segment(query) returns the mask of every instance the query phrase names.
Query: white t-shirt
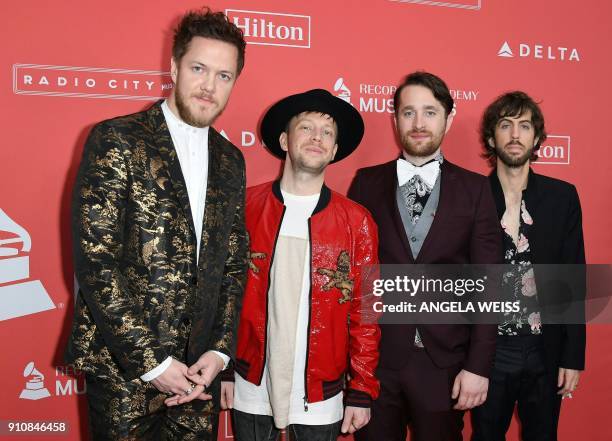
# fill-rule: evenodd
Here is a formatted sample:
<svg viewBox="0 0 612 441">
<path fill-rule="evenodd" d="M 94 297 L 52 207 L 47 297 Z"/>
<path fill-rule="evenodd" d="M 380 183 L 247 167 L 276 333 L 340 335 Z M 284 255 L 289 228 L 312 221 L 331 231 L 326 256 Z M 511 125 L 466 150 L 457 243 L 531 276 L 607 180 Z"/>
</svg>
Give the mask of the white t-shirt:
<svg viewBox="0 0 612 441">
<path fill-rule="evenodd" d="M 292 387 L 290 396 L 288 424 L 320 425 L 325 424 L 331 424 L 343 419 L 343 411 L 342 392 L 326 400 L 315 403 L 308 403 L 308 411 L 305 410 L 304 401 L 305 392 L 304 387 L 308 323 L 310 307 L 309 302 L 310 280 L 310 250 L 308 245 L 306 252 L 299 304 L 299 308 L 297 324 Z M 308 241 L 308 220 L 317 204 L 320 195 L 298 196 L 282 191 L 286 208 L 279 234 L 279 240 L 283 237 L 299 238 Z M 234 408 L 243 412 L 261 415 L 273 415 L 268 390 L 268 372 L 266 363 L 261 385 L 257 386 L 247 381 L 236 373 L 235 377 Z"/>
</svg>

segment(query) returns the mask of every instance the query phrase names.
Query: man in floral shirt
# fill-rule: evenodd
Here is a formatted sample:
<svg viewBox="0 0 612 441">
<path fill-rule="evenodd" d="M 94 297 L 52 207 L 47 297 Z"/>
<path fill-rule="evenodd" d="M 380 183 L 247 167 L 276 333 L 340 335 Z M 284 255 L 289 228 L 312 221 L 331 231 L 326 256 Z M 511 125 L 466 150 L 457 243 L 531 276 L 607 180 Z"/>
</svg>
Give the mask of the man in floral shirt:
<svg viewBox="0 0 612 441">
<path fill-rule="evenodd" d="M 542 324 L 534 264 L 585 264 L 580 205 L 575 187 L 568 183 L 534 173 L 529 165 L 537 159 L 536 152 L 546 137 L 543 115 L 538 105 L 525 93 L 518 91 L 501 95 L 485 110 L 481 128 L 481 140 L 485 148 L 485 156 L 495 168 L 489 177 L 501 225 L 504 231 L 504 263 L 513 265 L 513 269 L 503 275 L 504 286 L 520 305 L 519 312 L 506 314 L 499 327 L 494 368 L 491 374 L 487 401 L 480 407 L 474 409 L 474 441 L 504 439 L 517 403 L 523 440 L 555 440 L 562 396 L 571 398 L 578 384 L 580 373 L 584 368 L 585 326 L 578 324 Z"/>
</svg>

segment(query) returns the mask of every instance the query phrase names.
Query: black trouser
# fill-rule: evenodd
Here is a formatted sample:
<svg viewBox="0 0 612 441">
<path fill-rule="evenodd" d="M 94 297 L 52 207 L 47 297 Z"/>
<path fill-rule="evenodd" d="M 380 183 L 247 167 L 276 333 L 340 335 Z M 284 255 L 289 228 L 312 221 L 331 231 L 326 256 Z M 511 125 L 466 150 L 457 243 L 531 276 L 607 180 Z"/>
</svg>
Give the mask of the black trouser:
<svg viewBox="0 0 612 441">
<path fill-rule="evenodd" d="M 381 385 L 379 398 L 373 402 L 371 420 L 367 425 L 355 433 L 355 441 L 406 441 L 408 424 L 411 430 L 411 441 L 458 441 L 462 440 L 463 418 L 463 411 L 453 410 L 454 402 L 451 398 L 452 387 L 456 376 L 460 370 L 460 366 L 445 368 L 438 368 L 424 349 L 413 348 L 409 354 L 410 358 L 407 364 L 401 369 L 378 368 L 376 375 Z"/>
<path fill-rule="evenodd" d="M 276 428 L 272 416 L 258 415 L 243 412 L 233 409 L 232 419 L 234 428 L 234 436 L 237 441 L 277 441 L 280 436 L 280 430 Z M 341 425 L 342 420 L 338 422 L 326 425 L 308 425 L 292 424 L 287 427 L 286 431 L 289 441 L 336 441 L 340 433 Z"/>
<path fill-rule="evenodd" d="M 558 372 L 551 372 L 546 367 L 542 337 L 534 335 L 524 336 L 498 336 L 494 366 L 489 381 L 489 387 L 486 402 L 472 411 L 473 419 L 473 434 L 472 441 L 503 441 L 510 424 L 516 404 L 521 425 L 521 440 L 526 441 L 544 440 L 555 441 L 556 437 L 561 398 L 557 393 L 557 380 Z"/>
</svg>

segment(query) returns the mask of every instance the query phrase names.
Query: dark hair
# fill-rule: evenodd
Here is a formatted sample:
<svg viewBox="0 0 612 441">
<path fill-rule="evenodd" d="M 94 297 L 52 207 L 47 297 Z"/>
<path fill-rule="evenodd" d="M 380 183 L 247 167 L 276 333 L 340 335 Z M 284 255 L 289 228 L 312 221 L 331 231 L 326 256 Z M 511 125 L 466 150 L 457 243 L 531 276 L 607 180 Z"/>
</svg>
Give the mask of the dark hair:
<svg viewBox="0 0 612 441">
<path fill-rule="evenodd" d="M 184 15 L 174 32 L 174 38 L 172 52 L 174 59 L 178 62 L 184 56 L 193 37 L 201 37 L 219 40 L 233 45 L 238 49 L 237 70 L 237 76 L 242 71 L 244 64 L 246 42 L 245 42 L 242 30 L 228 20 L 225 14 L 221 12 L 212 12 L 209 8 L 205 7 L 200 11 L 190 11 Z"/>
<path fill-rule="evenodd" d="M 397 117 L 400 101 L 400 94 L 405 87 L 412 85 L 417 85 L 425 87 L 429 89 L 437 100 L 441 103 L 445 110 L 447 116 L 450 114 L 454 106 L 454 101 L 446 84 L 442 79 L 435 75 L 424 71 L 416 71 L 406 76 L 395 92 L 393 100 L 395 109 L 395 114 Z"/>
<path fill-rule="evenodd" d="M 533 150 L 531 161 L 537 160 L 537 152 L 542 144 L 546 139 L 545 125 L 543 115 L 539 106 L 534 100 L 525 93 L 521 91 L 512 91 L 499 96 L 485 109 L 481 123 L 480 132 L 480 136 L 484 151 L 482 155 L 485 158 L 494 166 L 497 155 L 495 148 L 489 146 L 489 140 L 495 137 L 495 129 L 499 120 L 505 117 L 510 117 L 515 118 L 524 114 L 528 111 L 531 111 L 531 121 L 533 125 L 535 134 L 538 140 Z"/>
</svg>

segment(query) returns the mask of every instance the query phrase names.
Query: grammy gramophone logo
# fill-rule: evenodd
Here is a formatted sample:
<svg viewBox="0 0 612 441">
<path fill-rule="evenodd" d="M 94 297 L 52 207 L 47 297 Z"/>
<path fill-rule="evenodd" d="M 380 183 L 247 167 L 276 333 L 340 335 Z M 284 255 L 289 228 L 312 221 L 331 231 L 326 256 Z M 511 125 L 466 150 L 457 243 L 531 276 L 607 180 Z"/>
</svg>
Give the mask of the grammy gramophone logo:
<svg viewBox="0 0 612 441">
<path fill-rule="evenodd" d="M 27 380 L 24 388 L 19 397 L 20 399 L 37 400 L 49 397 L 50 393 L 44 385 L 44 375 L 35 368 L 33 360 L 26 365 L 23 375 Z"/>
<path fill-rule="evenodd" d="M 344 100 L 349 103 L 351 103 L 351 91 L 346 85 L 343 78 L 339 77 L 336 81 L 333 88 L 336 93 L 336 96 Z"/>
<path fill-rule="evenodd" d="M 31 249 L 31 238 L 27 231 L 13 220 L 0 208 L 0 321 L 23 316 L 56 308 L 40 280 L 31 280 L 29 268 L 29 253 Z"/>
</svg>

